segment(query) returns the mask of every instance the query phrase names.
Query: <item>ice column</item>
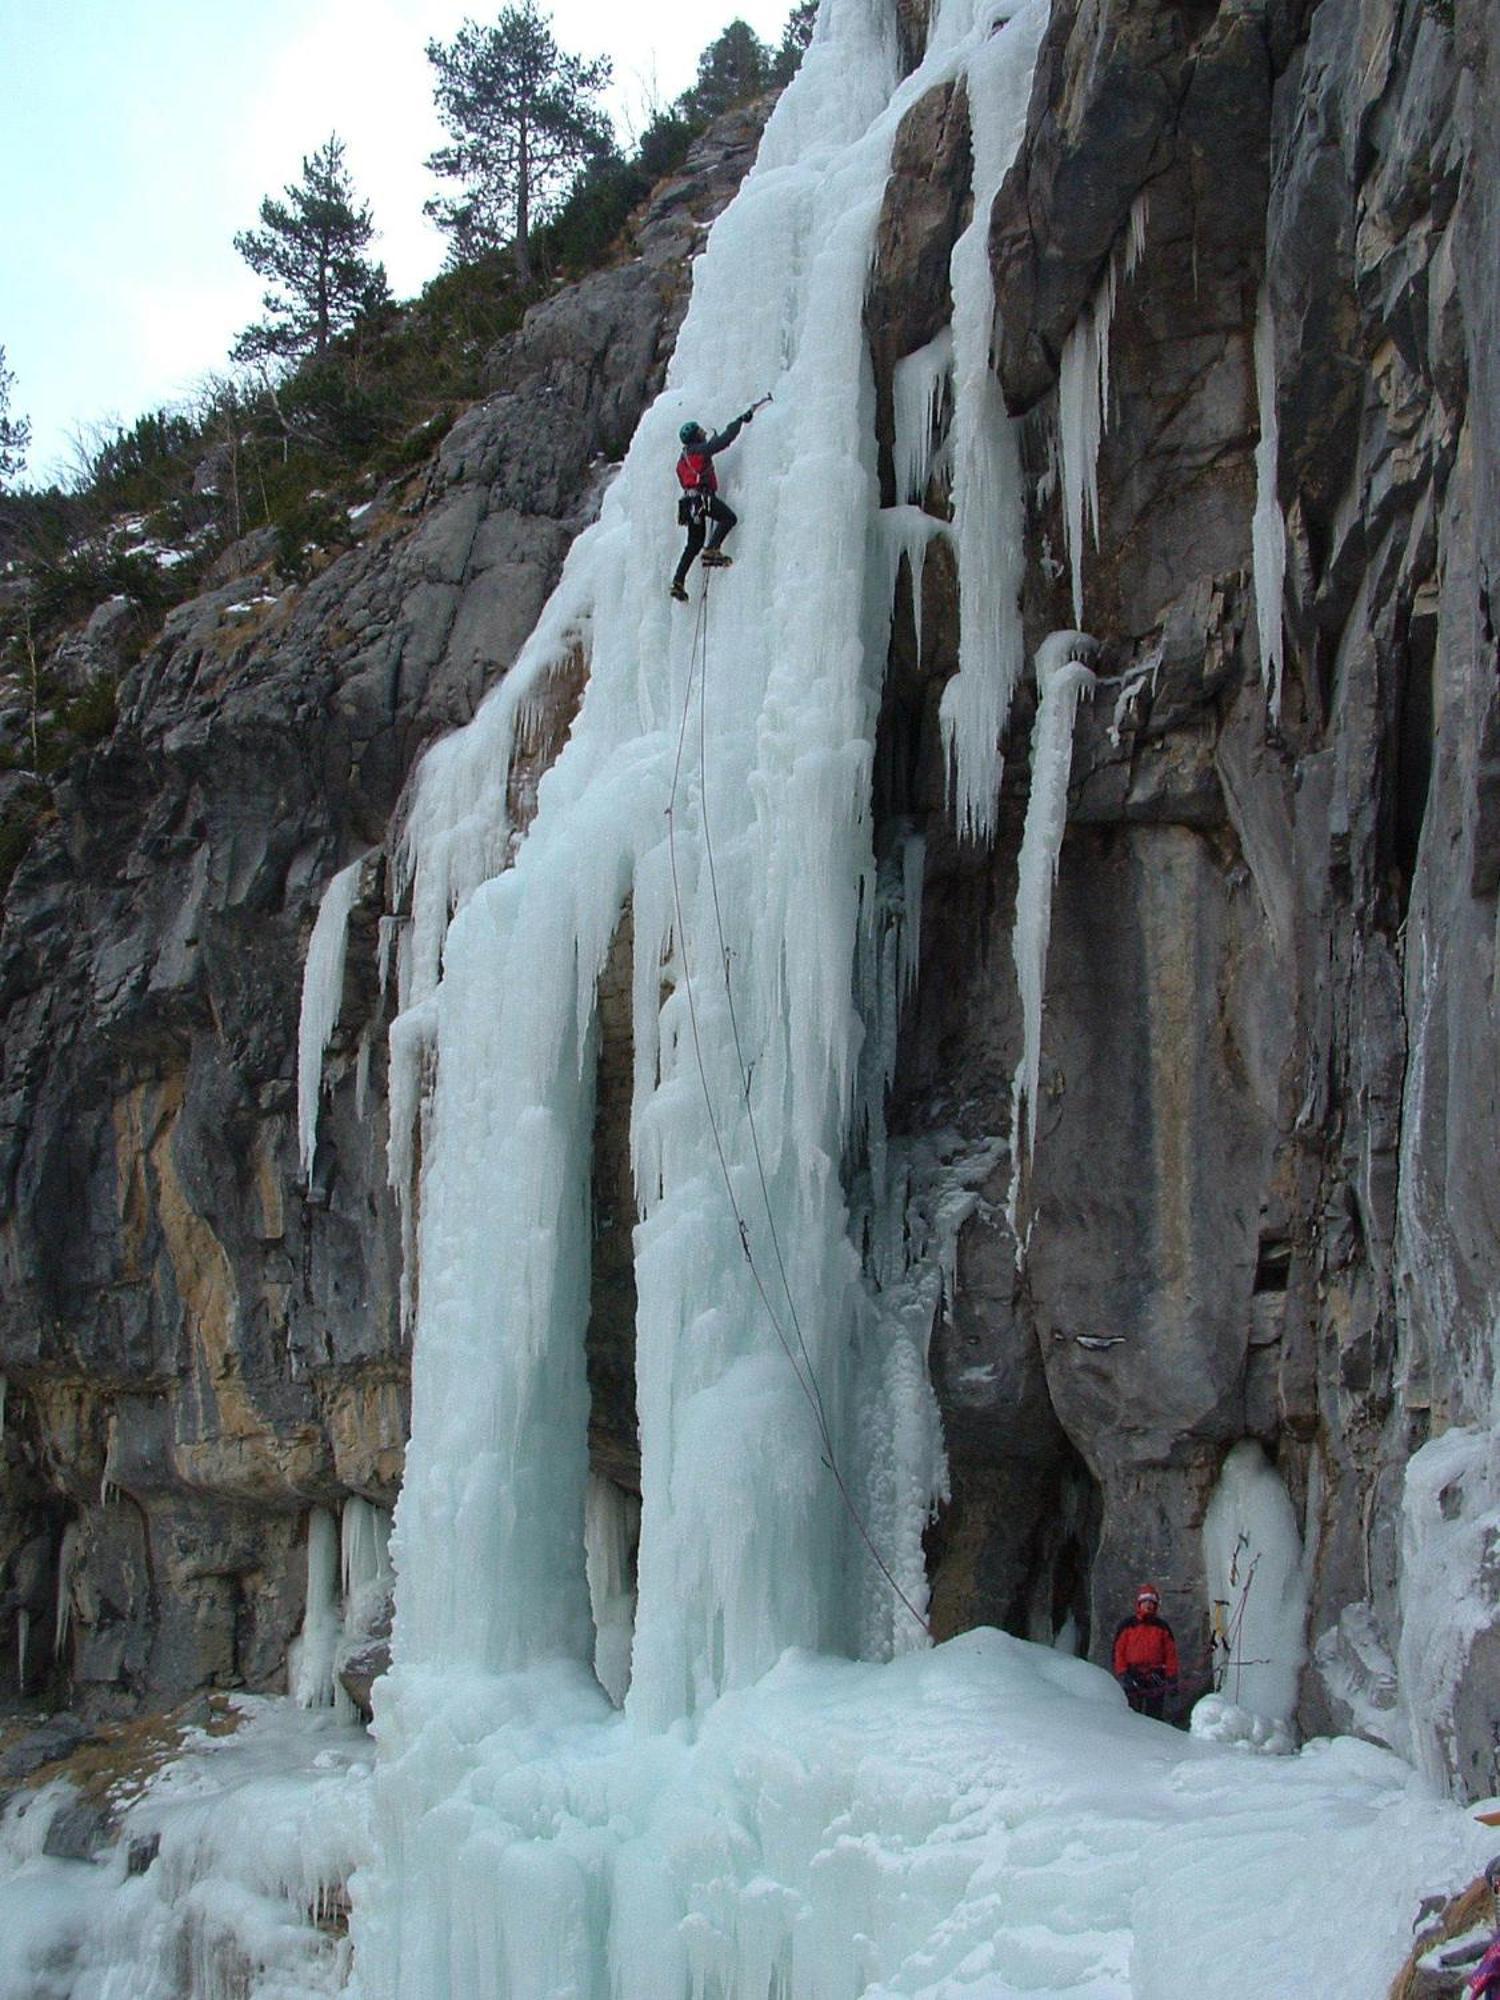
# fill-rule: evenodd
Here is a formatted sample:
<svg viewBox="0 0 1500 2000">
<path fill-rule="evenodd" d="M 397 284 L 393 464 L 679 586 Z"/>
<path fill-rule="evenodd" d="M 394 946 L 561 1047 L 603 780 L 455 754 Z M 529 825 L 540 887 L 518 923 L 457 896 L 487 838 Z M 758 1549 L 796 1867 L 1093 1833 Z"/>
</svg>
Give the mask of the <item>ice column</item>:
<svg viewBox="0 0 1500 2000">
<path fill-rule="evenodd" d="M 922 1390 L 907 1353 L 890 1365 L 866 1306 L 842 1179 L 859 1115 L 862 1023 L 852 985 L 875 890 L 869 791 L 890 622 L 863 303 L 892 142 L 905 108 L 971 61 L 982 133 L 1005 107 L 1018 128 L 1044 6 L 994 35 L 993 16 L 950 0 L 923 71 L 900 81 L 892 9 L 869 0 L 825 0 L 813 47 L 773 113 L 756 166 L 711 232 L 668 377 L 520 659 L 465 732 L 424 770 L 411 826 L 411 933 L 402 946 L 402 1033 L 418 1073 L 436 1059 L 422 1135 L 412 1433 L 393 1543 L 399 1581 L 392 1669 L 377 1688 L 379 1854 L 358 1891 L 356 1947 L 366 1990 L 443 2000 L 463 1992 L 661 1994 L 663 1941 L 677 1938 L 668 1864 L 632 1855 L 641 1893 L 616 1869 L 615 1809 L 585 1771 L 606 1747 L 644 1781 L 723 1694 L 761 1678 L 790 1649 L 848 1649 L 859 1641 L 866 1564 L 825 1460 L 865 1491 L 872 1403 L 902 1432 L 883 1521 L 900 1575 L 922 1559 Z M 627 906 L 631 918 L 636 1385 L 642 1503 L 630 1680 L 622 1722 L 595 1680 L 588 1549 L 598 1579 L 603 1529 L 590 1525 L 584 1344 L 591 1306 L 589 1189 L 599 1043 L 596 986 Z M 731 573 L 694 582 L 691 608 L 672 607 L 663 587 L 680 547 L 667 489 L 683 418 L 718 420 L 773 387 L 776 396 L 721 464 L 741 520 Z M 583 700 L 519 843 L 503 827 L 517 715 L 570 644 L 587 663 Z M 565 1848 L 528 1770 L 561 1768 L 581 1834 Z M 969 537 L 1019 541 L 1019 513 L 977 504 L 971 466 Z M 997 725 L 994 703 L 977 758 L 992 817 Z M 904 958 L 894 938 L 879 977 L 898 987 Z M 974 461 L 991 452 L 970 400 Z M 970 589 L 995 570 L 983 547 Z M 988 339 L 971 305 L 971 347 Z"/>
<path fill-rule="evenodd" d="M 1300 1671 L 1306 1655 L 1307 1590 L 1296 1514 L 1284 1484 L 1258 1444 L 1247 1440 L 1230 1451 L 1204 1518 L 1203 1547 L 1210 1602 L 1223 1605 L 1229 1646 L 1222 1693 L 1239 1706 L 1268 1719 L 1289 1722 L 1295 1712 Z"/>
<path fill-rule="evenodd" d="M 1279 719 L 1284 643 L 1282 608 L 1286 552 L 1285 525 L 1279 502 L 1277 479 L 1279 443 L 1277 419 L 1275 341 L 1268 283 L 1263 281 L 1258 297 L 1254 339 L 1254 358 L 1260 433 L 1256 449 L 1256 499 L 1252 528 L 1254 586 L 1263 675 L 1273 719 Z"/>
<path fill-rule="evenodd" d="M 341 1627 L 338 1587 L 339 1579 L 339 1530 L 331 1511 L 315 1506 L 308 1517 L 305 1608 L 301 1634 L 292 1647 L 288 1663 L 290 1690 L 297 1705 L 304 1708 L 325 1707 L 334 1702 L 333 1662 Z"/>
<path fill-rule="evenodd" d="M 312 1175 L 324 1056 L 337 1022 L 345 968 L 348 920 L 358 896 L 363 857 L 336 873 L 325 891 L 313 929 L 304 968 L 299 1023 L 298 1072 L 298 1129 L 301 1170 L 305 1179 Z"/>
<path fill-rule="evenodd" d="M 992 204 L 1023 136 L 1031 72 L 1048 10 L 1034 6 L 1020 11 L 1004 33 L 983 42 L 966 66 L 973 143 L 973 220 L 953 249 L 950 270 L 954 309 L 953 513 L 959 555 L 960 669 L 943 690 L 941 718 L 960 827 L 969 839 L 986 840 L 994 833 L 1001 772 L 1000 739 L 1024 659 L 1019 599 L 1024 568 L 1024 503 L 1018 423 L 1009 417 L 990 359 L 995 300 L 989 256 L 989 227 Z"/>
<path fill-rule="evenodd" d="M 1023 1013 L 1023 1052 L 1014 1075 L 1012 1097 L 1012 1177 L 1008 1208 L 1012 1227 L 1020 1238 L 1018 1211 L 1022 1173 L 1035 1147 L 1043 1001 L 1053 893 L 1065 826 L 1075 718 L 1080 697 L 1094 685 L 1094 675 L 1084 661 L 1097 652 L 1097 641 L 1080 632 L 1064 631 L 1051 634 L 1036 651 L 1036 676 L 1040 700 L 1033 731 L 1030 792 L 1018 868 L 1017 908 L 1011 943 Z"/>
<path fill-rule="evenodd" d="M 72 1611 L 72 1588 L 81 1531 L 77 1520 L 68 1524 L 63 1533 L 58 1554 L 54 1641 L 54 1655 L 62 1658 L 71 1627 Z"/>
<path fill-rule="evenodd" d="M 640 1523 L 640 1502 L 613 1482 L 590 1473 L 585 1510 L 585 1561 L 595 1628 L 594 1667 L 598 1680 L 616 1707 L 623 1705 L 630 1678 L 630 1659 L 635 1607 L 633 1561 Z"/>
</svg>

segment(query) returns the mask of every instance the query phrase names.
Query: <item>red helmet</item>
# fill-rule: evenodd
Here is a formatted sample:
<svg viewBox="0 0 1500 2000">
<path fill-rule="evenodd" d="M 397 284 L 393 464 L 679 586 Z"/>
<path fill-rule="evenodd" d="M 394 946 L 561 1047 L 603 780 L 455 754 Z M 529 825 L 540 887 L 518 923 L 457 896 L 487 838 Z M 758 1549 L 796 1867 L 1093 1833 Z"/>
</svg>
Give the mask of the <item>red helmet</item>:
<svg viewBox="0 0 1500 2000">
<path fill-rule="evenodd" d="M 1160 1600 L 1159 1592 L 1154 1585 L 1147 1583 L 1140 1586 L 1136 1594 L 1136 1606 L 1138 1610 L 1144 1606 L 1154 1610 L 1158 1608 Z"/>
</svg>

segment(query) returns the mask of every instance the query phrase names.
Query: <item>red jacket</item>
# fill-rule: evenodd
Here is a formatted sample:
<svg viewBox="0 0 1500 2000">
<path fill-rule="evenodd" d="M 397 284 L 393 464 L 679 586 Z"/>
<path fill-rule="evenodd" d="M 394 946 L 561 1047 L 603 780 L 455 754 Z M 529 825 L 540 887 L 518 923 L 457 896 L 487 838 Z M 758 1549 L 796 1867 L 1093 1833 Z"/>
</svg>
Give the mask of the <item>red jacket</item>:
<svg viewBox="0 0 1500 2000">
<path fill-rule="evenodd" d="M 680 484 L 685 492 L 702 492 L 713 493 L 717 491 L 717 479 L 710 454 L 701 448 L 696 448 L 690 451 L 685 451 L 679 459 L 676 470 Z"/>
<path fill-rule="evenodd" d="M 1472 2000 L 1486 2000 L 1500 1992 L 1500 1933 L 1497 1933 L 1469 1980 L 1465 1990 Z"/>
<path fill-rule="evenodd" d="M 754 412 L 753 408 L 739 415 L 721 431 L 711 436 L 700 437 L 699 441 L 685 448 L 677 463 L 676 474 L 684 493 L 717 493 L 717 477 L 712 462 L 714 456 L 732 444 L 745 424 L 752 419 Z"/>
<path fill-rule="evenodd" d="M 1136 1616 L 1122 1623 L 1114 1638 L 1113 1671 L 1118 1679 L 1129 1673 L 1145 1677 L 1160 1676 L 1175 1682 L 1179 1673 L 1179 1659 L 1174 1637 L 1169 1626 L 1156 1615 Z"/>
</svg>

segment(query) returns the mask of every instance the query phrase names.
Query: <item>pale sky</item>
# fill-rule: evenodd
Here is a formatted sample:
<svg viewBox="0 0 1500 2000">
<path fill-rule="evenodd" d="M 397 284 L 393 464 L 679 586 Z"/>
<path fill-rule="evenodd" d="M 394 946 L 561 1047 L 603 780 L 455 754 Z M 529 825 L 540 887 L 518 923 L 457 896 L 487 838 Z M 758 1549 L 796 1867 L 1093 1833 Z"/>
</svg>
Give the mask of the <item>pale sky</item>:
<svg viewBox="0 0 1500 2000">
<path fill-rule="evenodd" d="M 445 243 L 420 212 L 437 185 L 421 163 L 444 139 L 433 114 L 427 40 L 451 40 L 462 20 L 493 21 L 498 0 L 0 0 L 0 343 L 14 378 L 9 414 L 30 417 L 34 433 L 25 477 L 40 484 L 70 463 L 72 436 L 186 398 L 205 375 L 223 366 L 235 332 L 258 315 L 260 283 L 232 250 L 234 231 L 256 225 L 260 200 L 299 178 L 302 160 L 335 131 L 346 143 L 346 164 L 381 233 L 370 252 L 384 262 L 396 297 L 410 297 L 441 265 Z M 694 79 L 699 52 L 737 15 L 775 46 L 792 0 L 554 0 L 553 33 L 568 52 L 613 59 L 615 82 L 608 101 L 623 143 Z"/>
</svg>

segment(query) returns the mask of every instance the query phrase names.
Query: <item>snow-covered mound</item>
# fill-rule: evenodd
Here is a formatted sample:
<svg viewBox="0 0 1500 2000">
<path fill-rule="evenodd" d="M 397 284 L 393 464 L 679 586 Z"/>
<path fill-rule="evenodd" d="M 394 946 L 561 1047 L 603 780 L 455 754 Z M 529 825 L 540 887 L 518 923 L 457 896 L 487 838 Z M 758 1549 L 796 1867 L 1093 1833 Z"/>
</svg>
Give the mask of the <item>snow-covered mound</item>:
<svg viewBox="0 0 1500 2000">
<path fill-rule="evenodd" d="M 450 1678 L 431 1719 L 449 1762 L 472 1768 L 448 1809 L 473 1835 L 445 1926 L 400 1929 L 410 1983 L 485 2000 L 559 2000 L 582 1995 L 909 2000 L 1172 2000 L 1200 1990 L 1230 2000 L 1383 1991 L 1406 1950 L 1420 1893 L 1466 1883 L 1494 1844 L 1494 1832 L 1434 1798 L 1393 1754 L 1347 1740 L 1311 1744 L 1295 1757 L 1247 1757 L 1133 1715 L 1099 1669 L 993 1632 L 980 1632 L 882 1666 L 789 1653 L 755 1687 L 727 1695 L 694 1726 L 643 1738 L 585 1679 L 538 1672 L 502 1722 L 480 1710 L 474 1685 Z M 284 1704 L 251 1703 L 236 1736 L 199 1740 L 126 1813 L 121 1844 L 102 1862 L 56 1860 L 40 1852 L 59 1788 L 10 1813 L 0 1834 L 0 2000 L 305 2000 L 339 1991 L 349 1965 L 335 1888 L 365 1848 L 371 1779 L 362 1735 Z M 140 1875 L 128 1868 L 153 1839 L 160 1854 Z"/>
</svg>

